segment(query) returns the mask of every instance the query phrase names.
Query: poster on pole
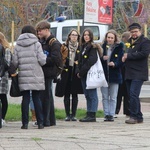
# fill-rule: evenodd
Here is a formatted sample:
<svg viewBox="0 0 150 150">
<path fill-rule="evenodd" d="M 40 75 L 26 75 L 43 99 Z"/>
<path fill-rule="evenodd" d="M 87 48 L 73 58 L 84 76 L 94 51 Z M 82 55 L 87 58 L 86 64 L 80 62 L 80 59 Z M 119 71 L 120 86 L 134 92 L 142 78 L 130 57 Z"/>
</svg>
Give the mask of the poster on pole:
<svg viewBox="0 0 150 150">
<path fill-rule="evenodd" d="M 84 11 L 84 21 L 87 22 L 95 23 L 108 24 L 112 24 L 113 10 L 113 0 L 85 0 Z"/>
</svg>

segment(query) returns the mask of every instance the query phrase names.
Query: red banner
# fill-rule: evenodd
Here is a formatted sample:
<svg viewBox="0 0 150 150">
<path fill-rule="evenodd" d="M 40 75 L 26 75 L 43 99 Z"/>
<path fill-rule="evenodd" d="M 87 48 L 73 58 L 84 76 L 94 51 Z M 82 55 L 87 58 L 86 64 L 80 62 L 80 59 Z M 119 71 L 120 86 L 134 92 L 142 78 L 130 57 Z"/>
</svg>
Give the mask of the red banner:
<svg viewBox="0 0 150 150">
<path fill-rule="evenodd" d="M 98 16 L 98 22 L 106 24 L 112 24 L 113 10 L 113 0 L 99 0 Z"/>
</svg>

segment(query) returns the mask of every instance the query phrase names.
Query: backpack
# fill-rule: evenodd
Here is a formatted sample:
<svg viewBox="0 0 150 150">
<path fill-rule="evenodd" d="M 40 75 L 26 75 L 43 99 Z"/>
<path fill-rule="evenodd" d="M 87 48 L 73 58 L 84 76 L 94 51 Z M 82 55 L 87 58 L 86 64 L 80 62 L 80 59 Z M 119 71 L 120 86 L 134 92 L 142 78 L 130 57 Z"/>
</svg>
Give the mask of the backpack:
<svg viewBox="0 0 150 150">
<path fill-rule="evenodd" d="M 68 49 L 66 45 L 65 44 L 61 44 L 61 49 L 60 49 L 62 57 L 62 62 L 64 67 L 65 65 L 66 59 L 68 56 Z M 56 38 L 52 38 L 49 42 L 49 45 L 52 46 L 53 42 L 58 41 Z"/>
<path fill-rule="evenodd" d="M 0 47 L 0 78 L 2 78 L 5 74 L 6 70 L 7 72 L 9 67 L 7 62 L 5 58 L 5 50 L 3 46 L 1 44 Z"/>
</svg>

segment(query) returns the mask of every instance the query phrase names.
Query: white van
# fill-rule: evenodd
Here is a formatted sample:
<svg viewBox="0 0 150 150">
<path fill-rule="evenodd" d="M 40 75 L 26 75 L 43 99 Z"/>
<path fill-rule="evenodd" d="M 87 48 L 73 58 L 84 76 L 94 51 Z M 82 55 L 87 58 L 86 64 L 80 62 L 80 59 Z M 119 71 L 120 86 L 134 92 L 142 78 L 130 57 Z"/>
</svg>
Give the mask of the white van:
<svg viewBox="0 0 150 150">
<path fill-rule="evenodd" d="M 68 33 L 73 29 L 73 28 L 78 29 L 78 26 L 80 26 L 79 31 L 80 29 L 80 35 L 82 32 L 85 28 L 89 28 L 93 31 L 94 37 L 94 41 L 97 42 L 102 42 L 104 39 L 105 35 L 108 30 L 108 25 L 98 24 L 88 23 L 84 23 L 84 28 L 82 25 L 82 19 L 77 19 L 75 20 L 65 20 L 61 22 L 56 21 L 52 22 L 50 22 L 51 26 L 51 33 L 62 43 L 64 43 L 66 41 Z"/>
</svg>

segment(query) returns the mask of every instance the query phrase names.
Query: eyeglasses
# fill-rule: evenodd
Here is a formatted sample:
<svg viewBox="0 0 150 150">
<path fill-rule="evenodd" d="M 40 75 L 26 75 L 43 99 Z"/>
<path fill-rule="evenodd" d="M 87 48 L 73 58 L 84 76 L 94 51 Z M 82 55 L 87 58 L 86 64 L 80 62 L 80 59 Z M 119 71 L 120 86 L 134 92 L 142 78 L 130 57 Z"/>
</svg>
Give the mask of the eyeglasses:
<svg viewBox="0 0 150 150">
<path fill-rule="evenodd" d="M 71 36 L 79 36 L 76 34 L 71 34 Z"/>
<path fill-rule="evenodd" d="M 138 30 L 131 30 L 130 32 L 131 34 L 138 33 L 140 31 Z"/>
</svg>

